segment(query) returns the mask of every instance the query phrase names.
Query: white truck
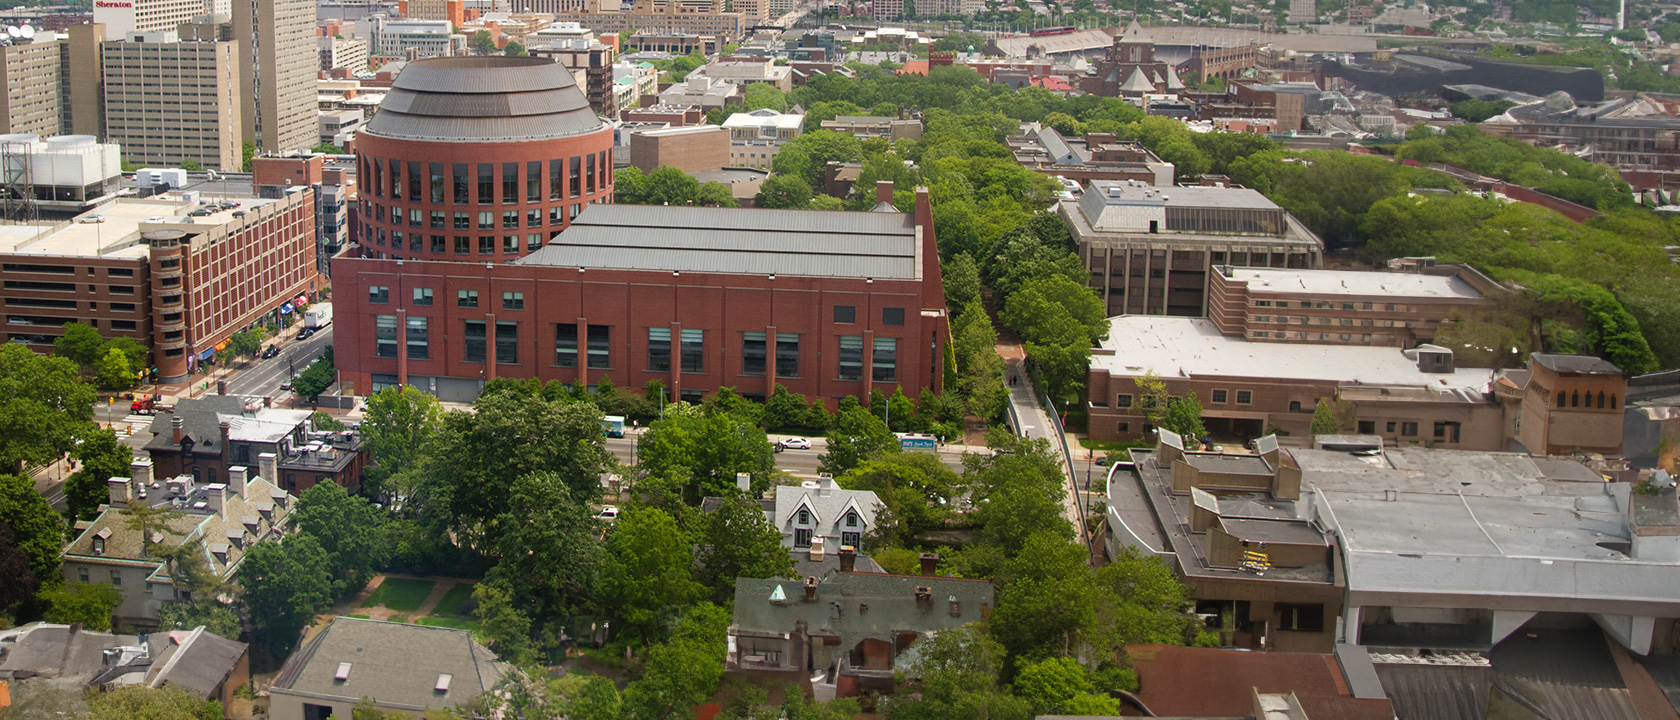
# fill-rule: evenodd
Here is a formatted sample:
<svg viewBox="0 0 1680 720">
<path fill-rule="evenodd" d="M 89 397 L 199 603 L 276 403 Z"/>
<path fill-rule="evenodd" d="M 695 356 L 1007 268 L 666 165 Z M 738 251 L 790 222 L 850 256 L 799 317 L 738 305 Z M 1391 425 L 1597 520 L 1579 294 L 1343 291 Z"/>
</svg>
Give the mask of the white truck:
<svg viewBox="0 0 1680 720">
<path fill-rule="evenodd" d="M 333 312 L 333 305 L 329 302 L 315 305 L 306 309 L 304 316 L 304 327 L 310 329 L 321 329 L 332 322 Z"/>
</svg>

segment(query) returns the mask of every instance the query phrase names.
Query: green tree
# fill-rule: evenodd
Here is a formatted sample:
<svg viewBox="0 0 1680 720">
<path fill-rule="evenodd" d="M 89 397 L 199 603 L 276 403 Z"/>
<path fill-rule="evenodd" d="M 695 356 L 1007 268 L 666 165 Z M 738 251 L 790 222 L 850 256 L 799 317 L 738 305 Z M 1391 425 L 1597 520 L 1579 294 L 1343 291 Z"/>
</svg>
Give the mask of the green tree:
<svg viewBox="0 0 1680 720">
<path fill-rule="evenodd" d="M 529 608 L 536 617 L 553 617 L 577 610 L 594 594 L 595 580 L 606 557 L 596 538 L 600 527 L 586 498 L 578 498 L 578 490 L 568 485 L 563 477 L 551 471 L 538 471 L 518 477 L 508 490 L 509 509 L 494 521 L 497 537 L 490 556 L 497 562 L 486 577 L 507 587 L 520 607 Z"/>
<path fill-rule="evenodd" d="M 762 109 L 769 109 L 782 112 L 788 108 L 786 98 L 782 91 L 773 85 L 765 83 L 753 83 L 747 85 L 743 93 L 743 100 L 746 111 Z"/>
<path fill-rule="evenodd" d="M 529 54 L 523 44 L 516 41 L 509 41 L 503 49 L 503 54 L 512 57 L 524 57 Z"/>
<path fill-rule="evenodd" d="M 59 573 L 59 551 L 62 547 L 65 526 L 63 520 L 34 488 L 33 482 L 26 477 L 15 475 L 0 475 L 0 525 L 9 530 L 9 545 L 15 547 L 27 561 L 29 572 L 40 586 L 57 586 L 62 580 Z"/>
<path fill-rule="evenodd" d="M 1321 435 L 1334 434 L 1340 430 L 1341 422 L 1335 409 L 1327 398 L 1319 398 L 1316 403 L 1311 423 L 1310 432 L 1314 435 Z"/>
<path fill-rule="evenodd" d="M 241 633 L 239 620 L 229 608 L 218 603 L 211 599 L 196 599 L 191 602 L 165 602 L 160 604 L 158 615 L 158 625 L 160 629 L 190 630 L 203 625 L 208 631 L 229 639 L 238 640 Z"/>
<path fill-rule="evenodd" d="M 1095 689 L 1084 668 L 1074 659 L 1065 657 L 1052 657 L 1023 667 L 1017 674 L 1013 684 L 1016 694 L 1033 705 L 1035 714 L 1068 714 L 1070 708 L 1085 710 L 1096 708 L 1105 711 L 1099 713 L 1077 712 L 1071 714 L 1083 715 L 1088 714 L 1117 715 L 1119 711 L 1118 700 L 1094 694 Z"/>
<path fill-rule="evenodd" d="M 1166 420 L 1166 412 L 1171 399 L 1163 380 L 1151 369 L 1142 376 L 1134 378 L 1134 384 L 1139 392 L 1137 406 L 1150 426 L 1156 428 L 1163 427 Z"/>
<path fill-rule="evenodd" d="M 31 557 L 19 546 L 29 539 L 22 537 L 6 521 L 0 521 L 0 618 L 14 618 L 21 607 L 32 604 L 41 583 L 31 568 Z M 56 580 L 49 576 L 47 580 Z"/>
<path fill-rule="evenodd" d="M 362 445 L 368 450 L 370 463 L 363 471 L 363 485 L 373 497 L 384 497 L 389 488 L 387 483 L 411 470 L 428 447 L 442 423 L 442 410 L 437 398 L 408 384 L 400 388 L 385 388 L 368 397 L 364 407 L 363 420 L 359 429 Z"/>
<path fill-rule="evenodd" d="M 735 491 L 737 473 L 748 473 L 752 478 L 752 487 L 756 493 L 769 486 L 774 468 L 773 450 L 763 429 L 748 420 L 723 412 L 705 412 L 698 409 L 668 410 L 665 418 L 655 422 L 638 438 L 637 446 L 641 469 L 656 475 L 683 470 L 689 479 L 684 488 L 684 495 L 692 503 L 706 496 L 723 496 Z"/>
<path fill-rule="evenodd" d="M 948 499 L 961 479 L 935 455 L 924 453 L 886 453 L 875 459 L 863 462 L 836 480 L 846 489 L 874 491 L 884 507 L 877 513 L 875 535 L 871 538 L 873 547 L 908 546 L 916 536 L 939 525 L 947 515 L 942 503 Z"/>
<path fill-rule="evenodd" d="M 1114 634 L 1102 639 L 1113 652 L 1130 644 L 1161 644 L 1209 646 L 1219 644 L 1217 635 L 1205 631 L 1201 620 L 1194 613 L 1194 603 L 1189 588 L 1179 581 L 1172 568 L 1155 556 L 1143 556 L 1134 548 L 1126 548 L 1120 555 L 1095 573 L 1094 583 L 1103 593 L 1095 607 L 1098 619 L 1097 627 Z"/>
<path fill-rule="evenodd" d="M 1192 442 L 1197 441 L 1206 434 L 1202 418 L 1202 406 L 1194 391 L 1189 391 L 1184 397 L 1169 399 L 1162 421 L 1161 427 L 1176 433 Z"/>
<path fill-rule="evenodd" d="M 257 327 L 231 334 L 227 341 L 227 348 L 233 355 L 239 357 L 254 358 L 262 351 L 262 342 L 266 336 L 263 331 Z"/>
<path fill-rule="evenodd" d="M 136 371 L 150 368 L 150 350 L 132 337 L 124 336 L 118 336 L 105 341 L 102 349 L 106 351 L 113 348 L 120 350 L 127 357 L 130 368 Z"/>
<path fill-rule="evenodd" d="M 44 617 L 47 622 L 65 624 L 79 624 L 88 630 L 109 631 L 112 626 L 112 615 L 116 607 L 121 604 L 123 592 L 107 581 L 94 584 L 78 582 L 64 585 L 48 587 L 41 590 L 40 599 L 49 606 Z"/>
<path fill-rule="evenodd" d="M 53 340 L 54 354 L 69 359 L 86 372 L 92 372 L 105 355 L 103 347 L 104 341 L 96 329 L 81 322 L 70 322 L 63 325 L 61 336 Z"/>
<path fill-rule="evenodd" d="M 827 451 L 819 457 L 819 471 L 839 476 L 866 461 L 902 450 L 900 442 L 881 419 L 860 407 L 840 411 L 832 430 L 827 435 Z"/>
<path fill-rule="evenodd" d="M 724 671 L 727 630 L 730 620 L 729 612 L 706 601 L 692 606 L 677 624 L 669 641 L 651 648 L 646 657 L 643 677 L 629 684 L 623 695 L 623 719 L 628 720 L 663 720 L 687 713 L 696 705 L 709 700 L 715 693 Z"/>
<path fill-rule="evenodd" d="M 128 685 L 109 690 L 87 693 L 90 720 L 220 720 L 225 716 L 221 701 L 204 698 L 172 686 L 157 688 L 141 685 Z"/>
<path fill-rule="evenodd" d="M 764 180 L 755 201 L 757 207 L 772 209 L 805 209 L 810 205 L 812 197 L 811 187 L 800 177 L 788 175 L 774 175 Z"/>
<path fill-rule="evenodd" d="M 711 588 L 714 601 L 723 604 L 733 598 L 736 578 L 740 577 L 757 578 L 788 577 L 793 571 L 792 559 L 781 543 L 781 534 L 768 523 L 760 505 L 742 494 L 725 495 L 714 511 L 704 517 L 698 553 L 701 567 L 699 573 L 702 583 Z"/>
<path fill-rule="evenodd" d="M 314 361 L 291 382 L 292 390 L 297 396 L 312 402 L 334 384 L 336 380 L 333 362 L 330 351 Z"/>
<path fill-rule="evenodd" d="M 951 310 L 960 310 L 970 303 L 981 299 L 981 281 L 978 264 L 967 253 L 958 253 L 942 266 L 942 276 L 943 288 L 947 305 Z"/>
<path fill-rule="evenodd" d="M 472 599 L 476 604 L 475 615 L 480 623 L 478 633 L 486 642 L 489 648 L 502 659 L 517 666 L 529 666 L 537 661 L 537 652 L 531 641 L 531 620 L 515 607 L 511 595 L 507 590 L 492 583 L 481 583 L 474 587 Z"/>
<path fill-rule="evenodd" d="M 88 433 L 70 455 L 80 463 L 80 469 L 66 480 L 64 487 L 66 503 L 66 516 L 73 520 L 90 519 L 96 515 L 98 506 L 109 500 L 108 479 L 115 477 L 129 477 L 133 454 L 129 447 L 121 441 L 112 429 L 100 429 Z"/>
<path fill-rule="evenodd" d="M 125 390 L 133 386 L 135 382 L 135 378 L 127 356 L 120 349 L 112 347 L 106 350 L 98 366 L 97 379 L 101 389 L 109 391 L 116 391 Z"/>
<path fill-rule="evenodd" d="M 299 532 L 312 536 L 328 556 L 334 597 L 345 597 L 361 590 L 379 568 L 383 567 L 388 555 L 388 546 L 384 529 L 385 514 L 364 498 L 351 496 L 340 486 L 332 482 L 319 482 L 302 493 L 292 514 L 292 518 Z"/>
<path fill-rule="evenodd" d="M 608 540 L 608 560 L 602 572 L 601 599 L 623 623 L 622 636 L 645 642 L 654 640 L 667 619 L 678 609 L 704 596 L 706 588 L 692 578 L 693 555 L 692 542 L 669 514 L 657 508 L 630 507 L 618 520 Z"/>
<path fill-rule="evenodd" d="M 204 169 L 203 168 L 202 164 L 193 159 L 186 159 L 181 162 L 181 169 L 190 172 L 198 172 Z"/>
<path fill-rule="evenodd" d="M 1030 704 L 1006 691 L 1000 686 L 1000 677 L 1006 662 L 1006 650 L 975 624 L 943 631 L 919 641 L 920 653 L 910 666 L 907 676 L 920 678 L 921 696 L 919 701 L 901 693 L 885 699 L 885 715 L 896 720 L 938 720 L 946 718 L 984 718 L 988 720 L 1028 720 L 1034 716 Z"/>
<path fill-rule="evenodd" d="M 615 685 L 609 678 L 598 675 L 570 675 L 551 680 L 549 684 L 551 691 L 563 700 L 567 720 L 616 720 L 620 717 L 621 697 Z"/>
<path fill-rule="evenodd" d="M 344 149 L 332 143 L 324 142 L 312 148 L 310 152 L 319 154 L 334 155 L 345 154 Z"/>
<path fill-rule="evenodd" d="M 830 195 L 822 194 L 818 194 L 812 197 L 810 204 L 809 209 L 825 211 L 838 211 L 845 210 L 845 205 L 843 201 Z"/>
<path fill-rule="evenodd" d="M 1014 657 L 1039 657 L 1064 655 L 1079 645 L 1084 636 L 1096 628 L 1097 597 L 1085 546 L 1069 543 L 1064 533 L 1035 533 L 1027 537 L 1015 557 L 1005 563 L 997 596 L 997 605 L 989 621 L 993 634 Z"/>
<path fill-rule="evenodd" d="M 485 55 L 494 54 L 497 49 L 495 41 L 491 34 L 488 30 L 478 30 L 470 35 L 468 39 L 468 45 L 476 54 Z"/>
<path fill-rule="evenodd" d="M 818 130 L 805 133 L 784 144 L 772 162 L 772 169 L 778 174 L 790 175 L 803 178 L 810 187 L 822 186 L 824 172 L 828 162 L 854 162 L 861 159 L 861 145 L 857 138 L 850 134 L 829 130 Z"/>
<path fill-rule="evenodd" d="M 333 585 L 330 560 L 326 552 L 312 535 L 299 533 L 286 538 L 284 543 L 269 541 L 255 544 L 246 553 L 237 572 L 241 592 L 240 599 L 252 624 L 255 638 L 278 657 L 289 653 L 305 628 L 312 624 L 316 615 L 331 606 Z"/>
<path fill-rule="evenodd" d="M 66 358 L 39 356 L 20 344 L 8 344 L 0 348 L 0 472 L 22 473 L 27 466 L 49 462 L 62 456 L 74 447 L 75 439 L 90 430 L 95 393 L 92 387 L 80 381 L 75 364 Z"/>
<path fill-rule="evenodd" d="M 310 423 L 318 431 L 338 432 L 346 430 L 346 425 L 330 414 L 324 411 L 316 411 L 310 417 Z"/>
</svg>

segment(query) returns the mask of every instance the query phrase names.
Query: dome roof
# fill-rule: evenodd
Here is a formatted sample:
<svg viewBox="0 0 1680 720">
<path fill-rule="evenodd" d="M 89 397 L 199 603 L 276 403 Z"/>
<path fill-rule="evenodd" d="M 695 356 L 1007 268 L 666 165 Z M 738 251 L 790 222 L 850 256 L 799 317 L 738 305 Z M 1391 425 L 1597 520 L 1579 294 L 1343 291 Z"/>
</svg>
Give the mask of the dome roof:
<svg viewBox="0 0 1680 720">
<path fill-rule="evenodd" d="M 379 137 L 431 141 L 496 142 L 543 140 L 575 136 L 601 130 L 603 125 L 567 68 L 547 58 L 476 56 L 425 59 L 407 63 L 363 132 Z"/>
</svg>

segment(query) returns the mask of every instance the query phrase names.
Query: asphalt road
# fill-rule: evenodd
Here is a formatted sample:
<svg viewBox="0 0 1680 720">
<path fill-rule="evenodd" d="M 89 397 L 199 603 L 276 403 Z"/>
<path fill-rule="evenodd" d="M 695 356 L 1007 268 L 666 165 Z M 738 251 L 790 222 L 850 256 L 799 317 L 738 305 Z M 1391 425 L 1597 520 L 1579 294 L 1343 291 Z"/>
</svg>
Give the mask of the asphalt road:
<svg viewBox="0 0 1680 720">
<path fill-rule="evenodd" d="M 241 368 L 227 380 L 227 394 L 255 397 L 272 397 L 277 405 L 281 395 L 280 385 L 302 371 L 331 345 L 333 328 L 330 324 L 306 340 L 284 340 L 279 347 L 280 353 L 276 357 L 264 360 L 256 360 Z M 271 339 L 265 344 L 274 344 Z"/>
</svg>

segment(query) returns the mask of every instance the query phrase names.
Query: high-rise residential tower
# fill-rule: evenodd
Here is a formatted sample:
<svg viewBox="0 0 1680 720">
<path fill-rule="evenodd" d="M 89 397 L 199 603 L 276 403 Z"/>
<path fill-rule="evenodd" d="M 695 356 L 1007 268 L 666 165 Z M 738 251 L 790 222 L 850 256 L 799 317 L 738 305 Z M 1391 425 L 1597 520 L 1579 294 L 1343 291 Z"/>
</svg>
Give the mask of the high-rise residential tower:
<svg viewBox="0 0 1680 720">
<path fill-rule="evenodd" d="M 108 37 L 120 40 L 130 33 L 137 32 L 144 33 L 175 30 L 181 24 L 205 12 L 205 0 L 100 0 L 93 4 L 93 23 L 105 24 Z"/>
<path fill-rule="evenodd" d="M 319 60 L 315 34 L 315 4 L 309 0 L 233 0 L 233 20 L 243 104 L 241 135 L 264 153 L 281 153 L 311 148 L 318 144 L 316 120 L 315 78 Z"/>
</svg>

